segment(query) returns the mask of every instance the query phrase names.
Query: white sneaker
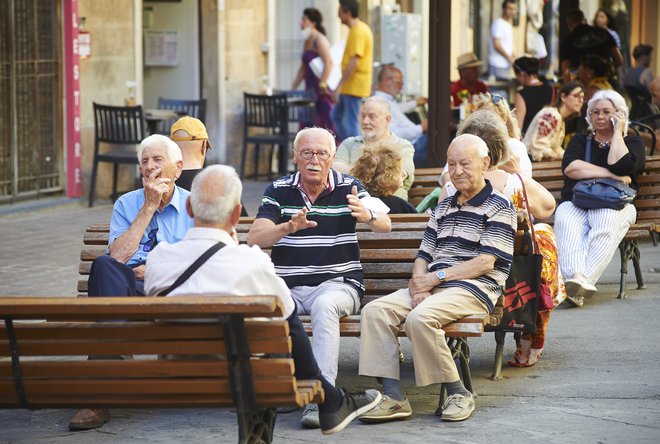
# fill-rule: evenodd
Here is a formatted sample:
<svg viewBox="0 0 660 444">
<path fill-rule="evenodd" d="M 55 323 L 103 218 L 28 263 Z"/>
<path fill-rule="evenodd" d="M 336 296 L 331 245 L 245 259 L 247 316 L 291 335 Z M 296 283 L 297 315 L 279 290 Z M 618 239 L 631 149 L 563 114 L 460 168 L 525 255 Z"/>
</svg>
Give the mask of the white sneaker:
<svg viewBox="0 0 660 444">
<path fill-rule="evenodd" d="M 568 299 L 576 299 L 577 300 L 585 298 L 590 298 L 597 292 L 597 288 L 593 285 L 588 283 L 586 280 L 578 278 L 572 278 L 565 281 L 565 286 Z M 578 306 L 582 306 L 582 305 L 575 304 L 574 305 Z M 569 302 L 573 303 L 573 301 L 569 300 Z"/>
<path fill-rule="evenodd" d="M 365 423 L 373 423 L 406 418 L 412 416 L 412 410 L 409 402 L 407 399 L 400 401 L 393 399 L 385 395 L 383 395 L 381 400 L 377 406 L 358 417 L 358 420 Z"/>
<path fill-rule="evenodd" d="M 445 401 L 442 407 L 442 421 L 461 421 L 469 418 L 474 410 L 475 408 L 475 402 L 472 395 L 467 396 L 456 394 L 448 397 Z"/>
</svg>

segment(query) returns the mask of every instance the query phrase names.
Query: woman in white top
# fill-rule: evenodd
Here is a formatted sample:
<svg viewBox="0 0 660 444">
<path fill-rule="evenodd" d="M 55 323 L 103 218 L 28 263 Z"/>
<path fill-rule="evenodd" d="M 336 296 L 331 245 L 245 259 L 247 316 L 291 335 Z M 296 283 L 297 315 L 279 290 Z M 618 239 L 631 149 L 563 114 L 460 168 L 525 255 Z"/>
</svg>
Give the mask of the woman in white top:
<svg viewBox="0 0 660 444">
<path fill-rule="evenodd" d="M 482 138 L 488 146 L 491 166 L 484 176 L 490 182 L 494 189 L 511 198 L 519 213 L 519 222 L 526 214 L 522 192 L 524 183 L 529 211 L 534 219 L 546 219 L 553 214 L 555 207 L 555 200 L 551 193 L 529 176 L 512 174 L 496 167 L 499 162 L 507 157 L 507 132 L 501 121 L 488 110 L 473 112 L 461 125 L 457 134 L 473 134 Z M 543 257 L 541 284 L 546 285 L 555 306 L 565 300 L 565 291 L 558 264 L 557 245 L 553 230 L 548 224 L 536 223 L 534 227 L 539 250 Z M 507 363 L 515 367 L 525 367 L 534 365 L 540 357 L 544 346 L 545 335 L 551 311 L 551 309 L 539 309 L 537 317 L 537 328 L 534 334 L 524 333 L 517 342 L 517 349 L 513 359 Z M 457 191 L 448 179 L 443 190 L 440 199 L 453 195 Z"/>
</svg>

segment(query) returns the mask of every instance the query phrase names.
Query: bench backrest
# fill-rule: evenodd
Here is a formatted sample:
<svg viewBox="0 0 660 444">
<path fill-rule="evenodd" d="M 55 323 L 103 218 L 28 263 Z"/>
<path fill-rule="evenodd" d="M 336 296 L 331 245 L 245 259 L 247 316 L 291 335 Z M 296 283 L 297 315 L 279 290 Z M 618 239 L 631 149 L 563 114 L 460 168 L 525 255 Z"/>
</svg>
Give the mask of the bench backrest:
<svg viewBox="0 0 660 444">
<path fill-rule="evenodd" d="M 423 232 L 428 222 L 429 214 L 407 214 L 403 215 L 393 215 L 393 231 L 389 233 L 373 233 L 366 224 L 357 224 L 357 234 L 365 276 L 366 294 L 362 303 L 366 303 L 374 298 L 406 287 L 412 272 L 412 264 L 422 239 Z M 81 253 L 81 261 L 79 269 L 81 277 L 78 283 L 78 292 L 87 293 L 87 279 L 92 261 L 100 255 L 104 254 L 108 239 L 109 226 L 105 224 L 98 224 L 89 227 L 84 236 L 84 247 Z M 241 218 L 237 229 L 240 241 L 245 242 L 250 226 L 255 218 Z"/>
<path fill-rule="evenodd" d="M 234 368 L 252 376 L 256 406 L 304 405 L 320 392 L 320 381 L 299 383 L 294 378 L 293 360 L 289 358 L 291 344 L 286 321 L 254 318 L 282 316 L 282 304 L 275 296 L 221 297 L 199 296 L 128 298 L 30 298 L 0 297 L 4 322 L 0 326 L 0 408 L 23 407 L 35 408 L 92 407 L 158 407 L 233 406 L 232 381 Z M 117 360 L 116 355 L 136 355 L 133 360 Z M 87 355 L 94 355 L 96 359 L 87 360 Z"/>
</svg>

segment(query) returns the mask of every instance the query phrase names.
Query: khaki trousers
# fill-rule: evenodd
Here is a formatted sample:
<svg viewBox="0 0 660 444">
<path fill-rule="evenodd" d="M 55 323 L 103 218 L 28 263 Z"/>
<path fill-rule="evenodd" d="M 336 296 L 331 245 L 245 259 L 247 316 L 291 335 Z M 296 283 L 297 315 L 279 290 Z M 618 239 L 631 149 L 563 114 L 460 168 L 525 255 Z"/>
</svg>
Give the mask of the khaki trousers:
<svg viewBox="0 0 660 444">
<path fill-rule="evenodd" d="M 397 335 L 401 323 L 405 322 L 405 331 L 412 344 L 414 368 L 417 387 L 438 383 L 454 382 L 459 380 L 459 374 L 446 341 L 443 326 L 468 315 L 489 313 L 487 308 L 475 297 L 462 288 L 446 288 L 429 297 L 413 309 L 412 302 L 408 289 L 403 289 L 368 303 L 362 310 L 361 325 L 359 375 L 400 379 L 399 354 Z"/>
</svg>

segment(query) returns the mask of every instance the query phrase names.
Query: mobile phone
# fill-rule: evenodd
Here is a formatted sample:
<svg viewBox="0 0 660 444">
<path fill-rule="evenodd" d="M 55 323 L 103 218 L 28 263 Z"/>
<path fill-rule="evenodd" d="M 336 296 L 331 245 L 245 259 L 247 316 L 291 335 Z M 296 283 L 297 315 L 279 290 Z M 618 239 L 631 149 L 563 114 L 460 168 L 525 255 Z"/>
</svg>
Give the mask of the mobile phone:
<svg viewBox="0 0 660 444">
<path fill-rule="evenodd" d="M 616 121 L 614 117 L 612 117 L 611 120 L 612 126 L 615 127 L 616 125 Z"/>
</svg>

